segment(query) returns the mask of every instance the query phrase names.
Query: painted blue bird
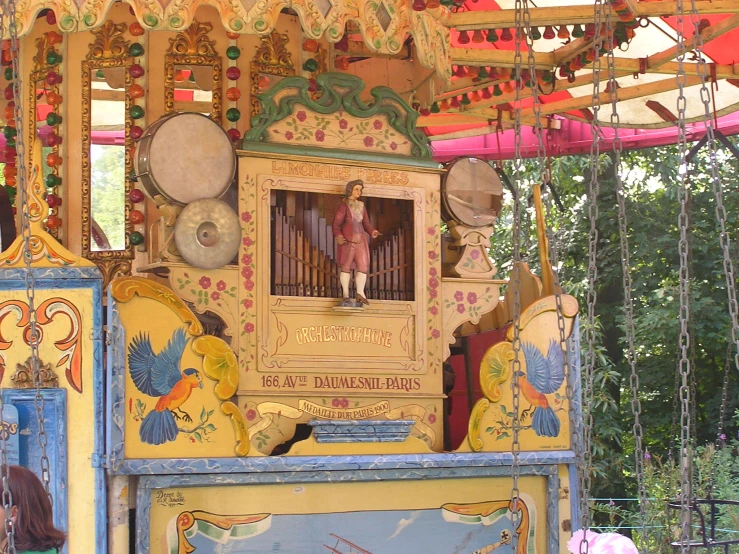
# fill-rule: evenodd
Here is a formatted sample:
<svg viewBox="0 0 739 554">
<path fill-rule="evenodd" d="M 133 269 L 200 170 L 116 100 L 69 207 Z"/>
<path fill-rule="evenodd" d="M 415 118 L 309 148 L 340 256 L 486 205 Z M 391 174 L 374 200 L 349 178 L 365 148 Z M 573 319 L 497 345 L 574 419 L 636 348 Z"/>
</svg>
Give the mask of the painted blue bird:
<svg viewBox="0 0 739 554">
<path fill-rule="evenodd" d="M 546 356 L 533 344 L 526 342 L 521 343 L 526 365 L 526 374 L 519 373 L 521 392 L 533 407 L 532 428 L 538 436 L 557 437 L 560 431 L 560 422 L 555 412 L 549 405 L 549 401 L 545 395 L 555 393 L 562 385 L 565 377 L 563 352 L 558 342 L 552 339 Z"/>
<path fill-rule="evenodd" d="M 183 419 L 188 422 L 192 421 L 191 417 L 179 407 L 190 397 L 193 388 L 203 388 L 200 372 L 193 368 L 179 369 L 183 353 L 188 341 L 184 329 L 177 329 L 164 349 L 156 355 L 152 348 L 149 335 L 141 333 L 133 339 L 129 347 L 129 368 L 132 379 L 138 390 L 144 394 L 158 399 L 156 405 L 144 418 L 139 431 L 140 438 L 144 443 L 158 445 L 175 440 L 179 431 L 175 420 Z"/>
</svg>

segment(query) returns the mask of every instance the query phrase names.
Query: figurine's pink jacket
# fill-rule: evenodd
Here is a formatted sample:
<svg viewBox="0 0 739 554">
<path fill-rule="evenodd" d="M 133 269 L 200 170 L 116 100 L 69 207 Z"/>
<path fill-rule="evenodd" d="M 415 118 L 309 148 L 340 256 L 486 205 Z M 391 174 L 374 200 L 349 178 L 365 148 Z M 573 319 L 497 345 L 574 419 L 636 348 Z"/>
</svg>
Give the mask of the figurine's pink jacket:
<svg viewBox="0 0 739 554">
<path fill-rule="evenodd" d="M 342 235 L 347 242 L 343 245 L 338 245 L 338 262 L 341 264 L 349 247 L 349 242 L 353 241 L 353 228 L 351 211 L 346 201 L 342 201 L 337 210 L 334 219 L 332 230 L 335 237 Z M 362 225 L 365 231 L 371 236 L 375 230 L 372 226 L 369 219 L 366 208 L 363 211 Z"/>
</svg>

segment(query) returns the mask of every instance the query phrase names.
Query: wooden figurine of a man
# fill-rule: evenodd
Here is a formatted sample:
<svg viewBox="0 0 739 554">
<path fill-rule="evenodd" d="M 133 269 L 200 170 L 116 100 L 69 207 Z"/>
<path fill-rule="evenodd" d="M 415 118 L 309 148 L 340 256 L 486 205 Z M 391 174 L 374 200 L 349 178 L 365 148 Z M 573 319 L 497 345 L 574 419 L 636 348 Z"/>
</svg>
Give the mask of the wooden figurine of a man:
<svg viewBox="0 0 739 554">
<path fill-rule="evenodd" d="M 338 261 L 340 265 L 340 281 L 343 293 L 343 301 L 341 306 L 353 307 L 357 305 L 349 297 L 349 288 L 351 277 L 351 270 L 355 268 L 356 299 L 360 306 L 370 304 L 365 296 L 365 287 L 369 265 L 369 246 L 366 233 L 370 234 L 373 239 L 381 234 L 372 227 L 364 203 L 358 199 L 362 196 L 364 183 L 360 180 L 355 180 L 347 183 L 344 197 L 335 214 L 332 230 L 338 244 Z"/>
</svg>

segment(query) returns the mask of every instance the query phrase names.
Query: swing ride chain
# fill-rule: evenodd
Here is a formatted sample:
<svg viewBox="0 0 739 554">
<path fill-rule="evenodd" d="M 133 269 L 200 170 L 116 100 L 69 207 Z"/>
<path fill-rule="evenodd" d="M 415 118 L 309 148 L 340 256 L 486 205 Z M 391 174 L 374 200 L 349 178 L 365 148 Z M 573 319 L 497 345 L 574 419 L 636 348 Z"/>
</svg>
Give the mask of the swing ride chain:
<svg viewBox="0 0 739 554">
<path fill-rule="evenodd" d="M 28 342 L 30 346 L 32 371 L 36 393 L 34 401 L 38 425 L 38 441 L 41 451 L 40 461 L 41 477 L 46 492 L 53 506 L 53 499 L 50 493 L 50 462 L 47 454 L 48 438 L 45 431 L 44 416 L 45 401 L 40 389 L 42 380 L 39 353 L 39 334 L 35 301 L 35 277 L 32 270 L 32 252 L 30 223 L 31 217 L 30 210 L 29 187 L 34 185 L 28 182 L 26 171 L 23 138 L 23 112 L 22 87 L 20 77 L 18 35 L 15 0 L 8 0 L 9 31 L 11 44 L 11 57 L 14 76 L 13 84 L 14 100 L 14 116 L 17 133 L 16 140 L 16 148 L 18 156 L 18 187 L 21 193 L 21 223 L 24 248 L 24 258 L 26 270 L 25 279 L 28 308 L 29 330 Z"/>
<path fill-rule="evenodd" d="M 679 185 L 677 191 L 680 204 L 680 214 L 678 220 L 680 236 L 678 249 L 680 262 L 679 281 L 679 316 L 680 332 L 679 343 L 680 357 L 678 365 L 681 377 L 680 388 L 681 415 L 680 420 L 681 437 L 680 444 L 680 548 L 681 554 L 690 554 L 690 526 L 691 522 L 690 501 L 691 494 L 690 463 L 690 432 L 689 377 L 691 370 L 689 358 L 690 337 L 688 329 L 689 311 L 688 248 L 687 237 L 687 140 L 685 124 L 687 102 L 684 91 L 686 84 L 685 60 L 687 53 L 685 42 L 685 15 L 684 0 L 677 0 L 676 5 L 677 56 L 678 62 L 677 81 L 679 93 L 677 101 L 678 121 L 677 120 L 678 134 L 679 161 L 678 170 Z"/>
<path fill-rule="evenodd" d="M 3 489 L 2 498 L 2 505 L 5 515 L 3 523 L 3 527 L 6 538 L 6 554 L 16 554 L 15 541 L 15 533 L 14 524 L 12 520 L 12 513 L 13 499 L 10 487 L 10 472 L 7 455 L 8 445 L 8 436 L 6 432 L 7 425 L 4 416 L 4 408 L 5 406 L 2 391 L 0 391 L 0 465 L 1 463 L 0 474 Z M 7 6 L 6 2 L 0 2 L 0 38 L 5 35 L 6 15 L 6 10 Z"/>
</svg>

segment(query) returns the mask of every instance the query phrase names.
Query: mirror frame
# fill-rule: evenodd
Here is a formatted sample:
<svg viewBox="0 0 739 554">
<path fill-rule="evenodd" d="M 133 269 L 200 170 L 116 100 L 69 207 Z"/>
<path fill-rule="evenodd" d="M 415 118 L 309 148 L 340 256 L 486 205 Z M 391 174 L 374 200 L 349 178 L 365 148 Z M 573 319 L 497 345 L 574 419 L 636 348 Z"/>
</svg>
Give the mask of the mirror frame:
<svg viewBox="0 0 739 554">
<path fill-rule="evenodd" d="M 130 274 L 135 250 L 129 239 L 133 226 L 129 217 L 132 206 L 129 197 L 133 185 L 128 177 L 133 171 L 133 142 L 130 135 L 131 117 L 125 116 L 125 183 L 124 187 L 125 201 L 125 248 L 121 250 L 92 250 L 91 177 L 92 91 L 91 84 L 93 71 L 112 68 L 123 68 L 125 72 L 125 112 L 127 115 L 134 103 L 128 92 L 134 82 L 128 70 L 135 62 L 129 54 L 129 42 L 123 36 L 127 28 L 126 23 L 114 23 L 109 20 L 99 28 L 91 31 L 96 40 L 90 45 L 87 57 L 82 63 L 81 84 L 82 88 L 81 163 L 81 191 L 82 201 L 81 210 L 82 230 L 81 235 L 82 255 L 96 264 L 102 272 L 104 288 L 115 277 Z"/>
<path fill-rule="evenodd" d="M 212 67 L 213 73 L 211 109 L 210 117 L 220 125 L 222 125 L 222 63 L 221 56 L 216 52 L 214 40 L 209 39 L 208 34 L 214 28 L 211 23 L 194 20 L 188 28 L 169 40 L 170 45 L 165 55 L 164 70 L 164 115 L 174 113 L 175 67 L 181 65 L 207 66 Z"/>
<path fill-rule="evenodd" d="M 260 74 L 272 75 L 285 77 L 296 75 L 291 55 L 287 47 L 289 40 L 288 34 L 281 34 L 273 30 L 271 34 L 260 37 L 260 43 L 250 64 L 250 81 L 251 85 L 250 104 L 250 119 L 260 113 L 260 101 L 257 97 L 260 92 L 258 83 Z"/>
<path fill-rule="evenodd" d="M 49 41 L 48 34 L 44 33 L 41 37 L 37 38 L 35 42 L 37 51 L 33 58 L 33 68 L 29 76 L 29 114 L 33 114 L 29 121 L 28 144 L 32 146 L 36 138 L 37 128 L 37 86 L 40 82 L 44 82 L 44 88 L 57 94 L 61 93 L 59 83 L 51 85 L 45 82 L 49 72 L 60 70 L 59 66 L 49 65 L 46 61 L 47 54 L 53 51 L 58 52 L 53 42 Z M 46 228 L 48 233 L 61 242 L 62 227 L 50 229 Z M 61 150 L 59 144 L 52 146 L 54 154 L 60 155 Z M 59 207 L 49 209 L 49 215 L 59 215 Z M 51 172 L 60 177 L 60 170 L 57 166 Z M 31 175 L 29 167 L 28 174 Z M 42 168 L 44 161 L 42 159 Z"/>
</svg>

